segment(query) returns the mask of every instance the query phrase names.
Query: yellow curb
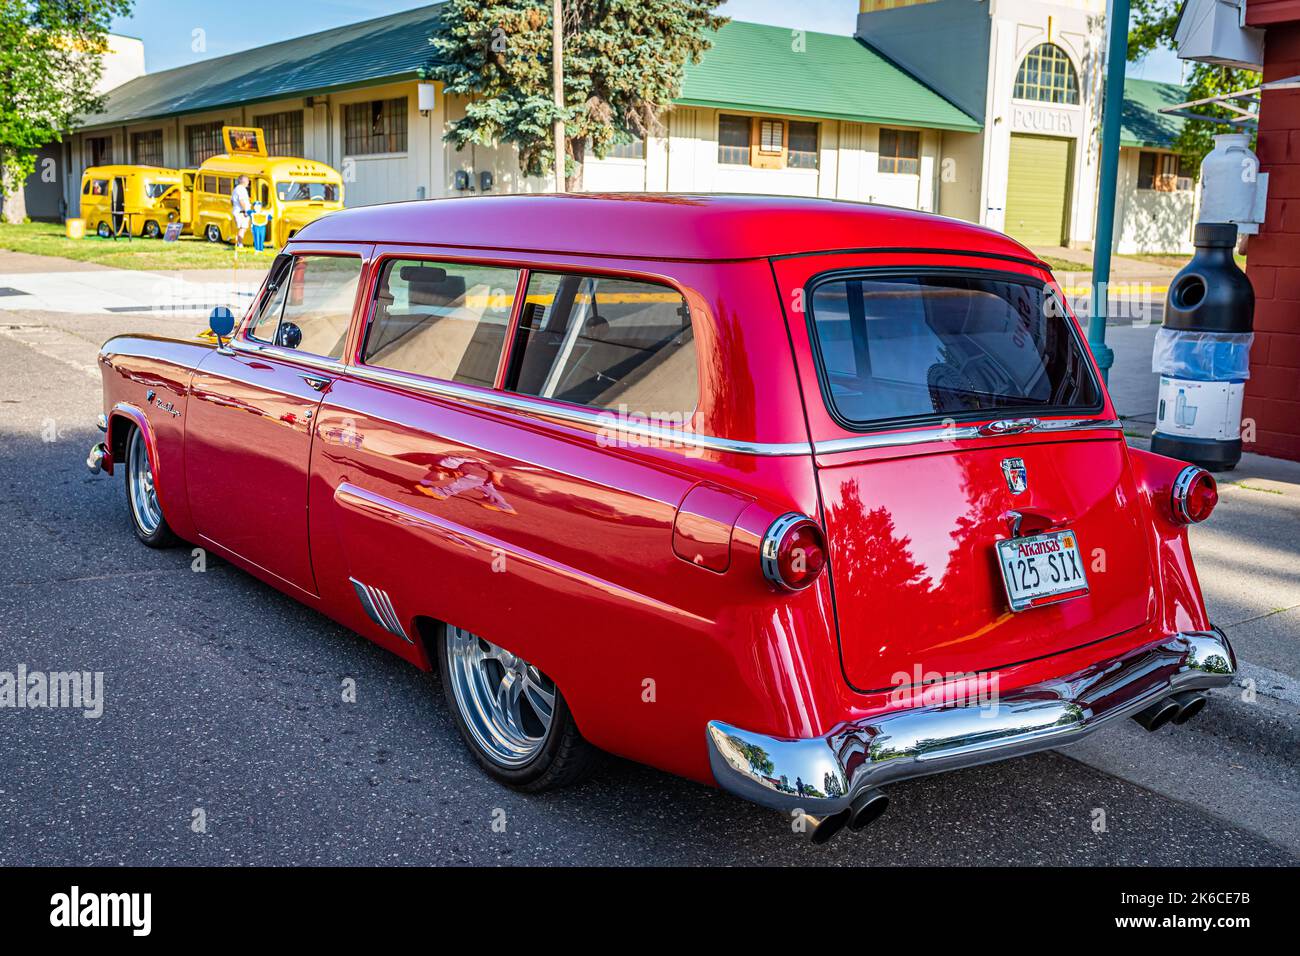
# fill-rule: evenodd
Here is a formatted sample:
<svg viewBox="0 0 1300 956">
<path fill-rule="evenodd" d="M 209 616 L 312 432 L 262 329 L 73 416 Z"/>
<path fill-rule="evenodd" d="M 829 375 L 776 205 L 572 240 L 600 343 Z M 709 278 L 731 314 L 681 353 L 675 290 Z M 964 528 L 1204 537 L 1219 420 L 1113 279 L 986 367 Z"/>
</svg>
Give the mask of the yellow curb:
<svg viewBox="0 0 1300 956">
<path fill-rule="evenodd" d="M 1168 290 L 1168 285 L 1141 284 L 1120 284 L 1112 283 L 1107 286 L 1109 296 L 1117 295 L 1166 294 Z M 1091 285 L 1074 286 L 1062 286 L 1062 290 L 1065 294 L 1073 296 L 1091 295 Z"/>
</svg>

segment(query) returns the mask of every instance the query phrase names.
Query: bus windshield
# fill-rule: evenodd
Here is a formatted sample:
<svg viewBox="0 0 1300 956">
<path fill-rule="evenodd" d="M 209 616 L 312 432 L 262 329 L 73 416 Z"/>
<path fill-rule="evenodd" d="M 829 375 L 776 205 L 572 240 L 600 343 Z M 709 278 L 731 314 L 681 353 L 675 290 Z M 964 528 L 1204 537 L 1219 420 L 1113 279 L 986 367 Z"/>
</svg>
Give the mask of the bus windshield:
<svg viewBox="0 0 1300 956">
<path fill-rule="evenodd" d="M 160 198 L 166 194 L 176 184 L 172 183 L 161 183 L 145 182 L 145 193 L 148 198 L 155 199 Z"/>
<path fill-rule="evenodd" d="M 317 182 L 285 181 L 276 184 L 277 196 L 280 201 L 285 202 L 303 201 L 334 202 L 338 200 L 338 187 L 335 183 Z"/>
</svg>

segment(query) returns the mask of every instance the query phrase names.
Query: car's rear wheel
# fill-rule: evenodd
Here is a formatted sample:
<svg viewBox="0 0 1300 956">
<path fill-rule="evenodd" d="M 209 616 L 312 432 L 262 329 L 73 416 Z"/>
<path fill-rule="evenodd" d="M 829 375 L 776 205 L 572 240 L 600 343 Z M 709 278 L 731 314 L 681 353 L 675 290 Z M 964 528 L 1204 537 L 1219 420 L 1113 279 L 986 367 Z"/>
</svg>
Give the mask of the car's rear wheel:
<svg viewBox="0 0 1300 956">
<path fill-rule="evenodd" d="M 217 224 L 207 224 L 204 235 L 207 241 L 211 243 L 219 243 L 223 241 L 220 229 Z"/>
<path fill-rule="evenodd" d="M 112 232 L 108 223 L 102 221 L 98 223 L 96 230 L 98 237 L 107 239 L 112 237 Z"/>
<path fill-rule="evenodd" d="M 151 220 L 147 220 L 144 225 L 143 230 L 143 236 L 146 238 L 158 238 L 161 234 L 161 230 L 158 222 Z"/>
<path fill-rule="evenodd" d="M 534 793 L 570 785 L 586 777 L 598 764 L 600 752 L 582 737 L 557 685 L 534 665 L 468 631 L 447 625 L 438 638 L 438 659 L 444 690 L 460 732 L 476 759 L 492 777 L 509 786 Z"/>
<path fill-rule="evenodd" d="M 164 516 L 156 494 L 153 477 L 153 471 L 143 433 L 138 427 L 132 427 L 126 443 L 125 478 L 127 500 L 133 529 L 137 537 L 146 545 L 153 548 L 164 548 L 174 546 L 179 540 L 169 526 Z"/>
</svg>

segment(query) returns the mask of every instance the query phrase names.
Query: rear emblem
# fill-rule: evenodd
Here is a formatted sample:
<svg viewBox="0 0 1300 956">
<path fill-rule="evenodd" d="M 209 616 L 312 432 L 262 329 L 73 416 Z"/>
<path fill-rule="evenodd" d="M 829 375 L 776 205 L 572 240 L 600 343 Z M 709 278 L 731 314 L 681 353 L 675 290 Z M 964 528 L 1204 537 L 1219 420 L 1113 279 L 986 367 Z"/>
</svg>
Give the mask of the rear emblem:
<svg viewBox="0 0 1300 956">
<path fill-rule="evenodd" d="M 1027 488 L 1027 469 L 1022 458 L 1008 458 L 1002 460 L 1001 465 L 1009 490 L 1014 494 L 1023 493 Z"/>
</svg>

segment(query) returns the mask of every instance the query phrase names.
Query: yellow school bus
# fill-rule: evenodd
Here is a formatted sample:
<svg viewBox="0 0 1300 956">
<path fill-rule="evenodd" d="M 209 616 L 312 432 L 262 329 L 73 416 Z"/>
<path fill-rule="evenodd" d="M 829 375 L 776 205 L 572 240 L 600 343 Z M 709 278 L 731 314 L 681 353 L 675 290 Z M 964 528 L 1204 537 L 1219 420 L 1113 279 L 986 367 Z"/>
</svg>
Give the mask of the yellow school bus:
<svg viewBox="0 0 1300 956">
<path fill-rule="evenodd" d="M 108 165 L 86 168 L 82 178 L 79 216 L 85 221 L 87 228 L 103 238 L 128 235 L 156 238 L 162 235 L 167 224 L 181 219 L 183 200 L 182 176 L 180 170 L 138 165 Z"/>
<path fill-rule="evenodd" d="M 343 206 L 343 186 L 341 174 L 328 165 L 303 158 L 267 156 L 261 128 L 223 127 L 223 137 L 227 152 L 210 158 L 200 165 L 194 178 L 192 233 L 213 242 L 233 242 L 237 233 L 231 196 L 239 175 L 248 175 L 250 203 L 259 203 L 272 217 L 267 239 L 273 246 L 281 246 L 306 224 Z M 251 230 L 245 230 L 244 244 L 251 244 Z"/>
</svg>

